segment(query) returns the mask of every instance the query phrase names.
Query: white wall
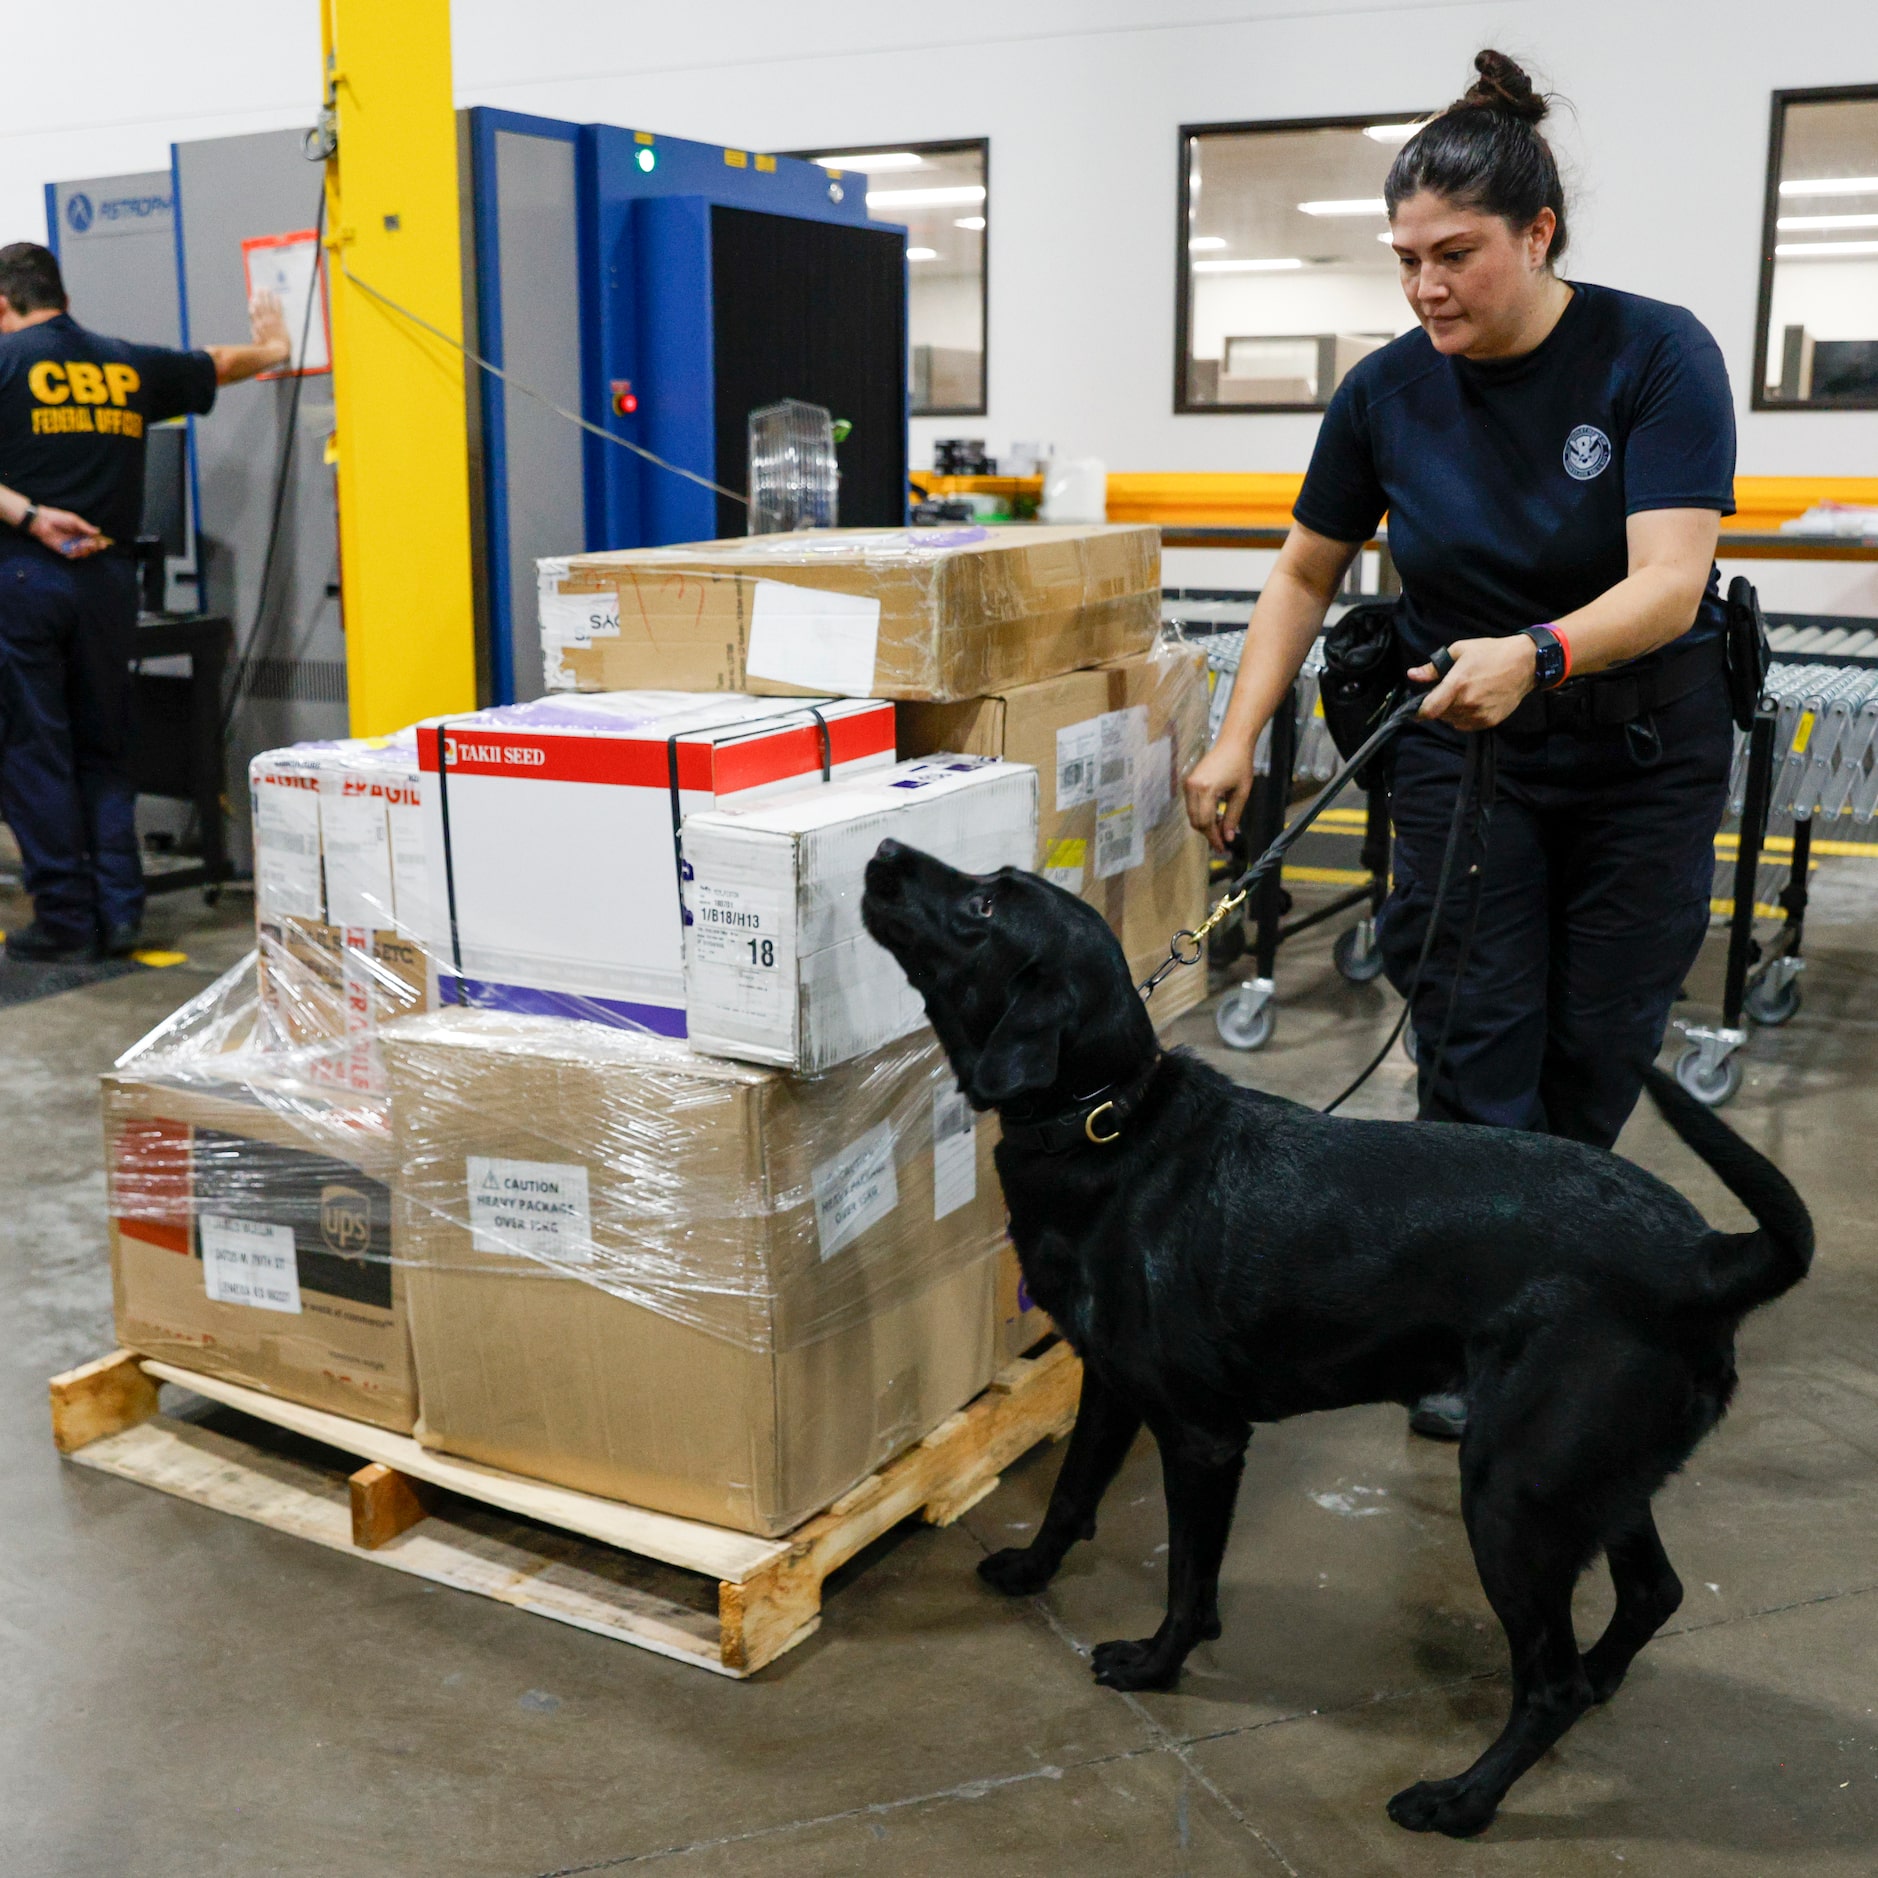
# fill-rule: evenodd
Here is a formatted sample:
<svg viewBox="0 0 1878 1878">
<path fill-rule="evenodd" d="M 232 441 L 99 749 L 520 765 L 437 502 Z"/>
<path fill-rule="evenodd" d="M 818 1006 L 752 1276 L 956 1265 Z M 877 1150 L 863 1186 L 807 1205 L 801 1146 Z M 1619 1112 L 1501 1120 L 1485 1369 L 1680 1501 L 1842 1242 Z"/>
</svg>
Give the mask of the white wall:
<svg viewBox="0 0 1878 1878">
<path fill-rule="evenodd" d="M 1325 269 L 1300 274 L 1195 276 L 1192 310 L 1192 355 L 1199 359 L 1220 359 L 1225 338 L 1246 335 L 1298 335 L 1337 332 L 1400 333 L 1416 323 L 1393 275 Z"/>
<path fill-rule="evenodd" d="M 1774 14 L 1752 0 L 1495 0 L 1316 0 L 1025 0 L 956 0 L 941 12 L 830 0 L 814 6 L 739 0 L 683 8 L 602 0 L 458 0 L 454 59 L 458 99 L 772 149 L 986 135 L 992 139 L 990 415 L 962 426 L 993 441 L 1038 436 L 1128 469 L 1297 469 L 1307 461 L 1315 417 L 1171 414 L 1177 126 L 1182 122 L 1400 111 L 1442 103 L 1463 86 L 1474 50 L 1490 42 L 1533 61 L 1576 108 L 1555 126 L 1577 182 L 1574 273 L 1691 305 L 1721 340 L 1737 390 L 1744 473 L 1878 473 L 1878 415 L 1858 413 L 1748 413 L 1769 94 L 1775 88 L 1878 80 L 1878 9 L 1867 0 L 1790 0 Z M 57 7 L 14 8 L 0 88 L 0 237 L 40 236 L 44 180 L 159 166 L 171 140 L 310 121 L 318 97 L 315 0 L 170 0 L 163 6 L 92 0 L 81 39 Z M 961 430 L 960 419 L 915 424 L 916 463 L 934 434 Z"/>
</svg>

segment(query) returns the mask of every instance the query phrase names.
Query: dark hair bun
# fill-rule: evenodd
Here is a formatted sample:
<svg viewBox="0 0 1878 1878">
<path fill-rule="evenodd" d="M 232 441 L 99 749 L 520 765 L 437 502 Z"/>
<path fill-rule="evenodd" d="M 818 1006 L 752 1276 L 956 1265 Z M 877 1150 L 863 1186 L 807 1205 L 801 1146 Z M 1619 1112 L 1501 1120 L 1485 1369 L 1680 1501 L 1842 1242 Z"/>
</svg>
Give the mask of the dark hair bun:
<svg viewBox="0 0 1878 1878">
<path fill-rule="evenodd" d="M 1478 53 L 1474 62 L 1479 78 L 1463 95 L 1456 106 L 1488 109 L 1514 117 L 1528 124 L 1536 125 L 1547 116 L 1549 107 L 1545 97 L 1535 92 L 1530 78 L 1519 64 L 1501 52 L 1487 48 Z"/>
</svg>

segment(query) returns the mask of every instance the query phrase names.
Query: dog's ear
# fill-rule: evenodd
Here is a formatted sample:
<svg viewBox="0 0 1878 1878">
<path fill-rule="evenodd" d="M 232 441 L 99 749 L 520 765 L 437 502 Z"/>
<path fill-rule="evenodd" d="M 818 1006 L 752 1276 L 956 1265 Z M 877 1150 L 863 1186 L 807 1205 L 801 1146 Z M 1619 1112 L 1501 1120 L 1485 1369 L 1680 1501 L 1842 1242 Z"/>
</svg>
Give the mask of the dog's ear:
<svg viewBox="0 0 1878 1878">
<path fill-rule="evenodd" d="M 1022 968 L 1012 980 L 1007 1007 L 978 1056 L 974 1069 L 972 1093 L 981 1105 L 991 1106 L 1049 1086 L 1056 1081 L 1062 1033 L 1074 1015 L 1074 996 L 1066 979 L 1054 974 L 1047 983 L 1044 970 L 1034 962 Z"/>
</svg>

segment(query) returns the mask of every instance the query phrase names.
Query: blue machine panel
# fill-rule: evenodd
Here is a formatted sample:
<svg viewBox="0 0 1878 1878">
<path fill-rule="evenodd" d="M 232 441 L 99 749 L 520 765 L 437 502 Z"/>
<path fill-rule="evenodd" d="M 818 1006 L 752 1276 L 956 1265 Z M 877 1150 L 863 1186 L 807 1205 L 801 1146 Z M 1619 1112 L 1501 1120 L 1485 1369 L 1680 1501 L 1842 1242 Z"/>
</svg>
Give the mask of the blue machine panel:
<svg viewBox="0 0 1878 1878">
<path fill-rule="evenodd" d="M 578 361 L 552 372 L 534 347 L 531 371 L 579 386 L 579 416 L 603 435 L 566 425 L 561 449 L 578 455 L 581 509 L 547 546 L 539 515 L 530 533 L 539 554 L 712 538 L 724 523 L 712 490 L 652 465 L 606 438 L 618 436 L 708 481 L 742 489 L 744 463 L 718 464 L 711 213 L 722 207 L 858 229 L 904 244 L 902 229 L 868 221 L 864 176 L 835 177 L 817 165 L 605 125 L 580 126 L 479 107 L 468 111 L 474 232 L 474 303 L 483 355 L 538 391 L 512 328 L 531 287 L 505 279 L 519 253 L 571 243 L 578 254 Z M 525 616 L 533 606 L 533 571 L 516 531 L 514 488 L 550 447 L 538 421 L 528 421 L 533 448 L 517 450 L 520 394 L 484 373 L 481 403 L 493 694 L 498 702 L 529 693 Z M 502 139 L 538 138 L 577 146 L 577 181 L 572 219 L 561 201 L 521 200 L 499 155 Z M 518 216 L 544 223 L 532 243 L 514 239 Z M 904 462 L 904 396 L 898 403 L 899 455 Z M 568 331 L 565 308 L 541 323 Z"/>
</svg>

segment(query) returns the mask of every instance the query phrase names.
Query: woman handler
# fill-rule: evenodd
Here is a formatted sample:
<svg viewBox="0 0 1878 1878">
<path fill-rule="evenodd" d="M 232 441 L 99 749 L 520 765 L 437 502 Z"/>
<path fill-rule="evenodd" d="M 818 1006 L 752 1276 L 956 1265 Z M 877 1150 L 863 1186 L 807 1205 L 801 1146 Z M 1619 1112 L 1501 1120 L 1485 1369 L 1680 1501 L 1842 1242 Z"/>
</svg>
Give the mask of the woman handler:
<svg viewBox="0 0 1878 1878">
<path fill-rule="evenodd" d="M 1487 50 L 1468 93 L 1402 146 L 1383 190 L 1404 290 L 1420 325 L 1353 368 L 1329 404 L 1285 545 L 1259 601 L 1220 738 L 1185 781 L 1188 816 L 1221 852 L 1236 831 L 1252 785 L 1254 742 L 1301 667 L 1347 568 L 1384 515 L 1403 588 L 1396 633 L 1411 678 L 1431 680 L 1430 653 L 1446 644 L 1456 662 L 1399 741 L 1394 792 L 1395 878 L 1378 930 L 1390 981 L 1406 994 L 1419 959 L 1469 732 L 1496 732 L 1497 787 L 1484 857 L 1478 917 L 1437 1078 L 1430 1081 L 1472 882 L 1464 873 L 1415 1001 L 1423 1116 L 1543 1130 L 1608 1147 L 1627 1120 L 1707 924 L 1713 854 L 1732 752 L 1715 555 L 1720 516 L 1733 512 L 1734 431 L 1730 391 L 1716 342 L 1687 310 L 1557 276 L 1568 233 L 1558 167 L 1538 125 L 1548 109 L 1516 63 Z"/>
</svg>

